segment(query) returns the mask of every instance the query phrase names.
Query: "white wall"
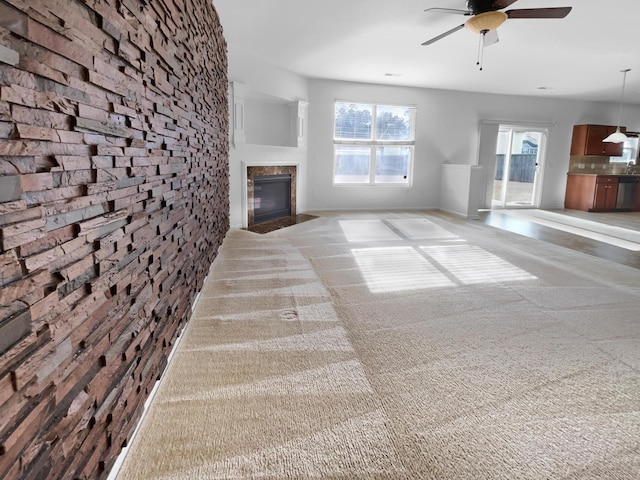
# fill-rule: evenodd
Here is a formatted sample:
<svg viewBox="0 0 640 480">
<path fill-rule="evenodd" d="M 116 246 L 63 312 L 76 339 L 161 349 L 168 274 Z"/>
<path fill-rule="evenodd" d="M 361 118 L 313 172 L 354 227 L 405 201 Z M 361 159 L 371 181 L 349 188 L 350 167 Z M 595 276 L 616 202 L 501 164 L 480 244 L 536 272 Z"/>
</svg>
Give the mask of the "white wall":
<svg viewBox="0 0 640 480">
<path fill-rule="evenodd" d="M 292 100 L 308 100 L 308 80 L 301 76 L 276 66 L 243 51 L 236 49 L 229 45 L 228 59 L 229 63 L 228 76 L 230 81 L 237 81 L 258 92 L 275 97 Z"/>
<path fill-rule="evenodd" d="M 309 147 L 307 203 L 309 210 L 354 209 L 425 209 L 438 207 L 440 195 L 440 165 L 444 162 L 464 164 L 477 164 L 478 158 L 480 124 L 482 120 L 496 120 L 506 123 L 554 124 L 549 130 L 546 165 L 543 175 L 542 208 L 562 207 L 573 124 L 583 123 L 616 124 L 619 106 L 612 104 L 603 104 L 578 101 L 507 96 L 389 86 L 322 80 L 311 80 L 309 86 Z M 333 107 L 335 100 L 408 105 L 418 105 L 413 187 L 360 185 L 356 186 L 332 185 L 333 151 Z M 640 130 L 640 108 L 625 108 L 625 117 L 636 121 L 624 123 L 631 129 Z"/>
<path fill-rule="evenodd" d="M 441 192 L 439 209 L 469 218 L 478 218 L 478 212 L 482 199 L 482 167 L 478 166 L 463 164 L 453 164 L 445 163 L 441 165 L 441 174 L 440 178 Z"/>
</svg>

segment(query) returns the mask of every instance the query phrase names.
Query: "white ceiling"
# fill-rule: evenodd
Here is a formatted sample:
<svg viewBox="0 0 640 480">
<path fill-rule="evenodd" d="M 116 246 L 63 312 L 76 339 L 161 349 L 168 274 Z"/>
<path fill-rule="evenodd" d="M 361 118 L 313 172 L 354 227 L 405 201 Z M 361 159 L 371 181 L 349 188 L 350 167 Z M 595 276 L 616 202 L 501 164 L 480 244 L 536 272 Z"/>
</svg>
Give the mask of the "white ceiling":
<svg viewBox="0 0 640 480">
<path fill-rule="evenodd" d="M 463 23 L 469 17 L 438 12 L 423 12 L 429 7 L 465 8 L 465 0 L 322 0 L 212 0 L 222 22 L 225 37 L 232 50 L 238 49 L 306 77 L 467 91 L 619 102 L 622 83 L 622 69 L 631 68 L 627 76 L 625 103 L 640 104 L 640 2 L 635 0 L 520 0 L 507 9 L 572 6 L 574 10 L 564 19 L 508 19 L 498 30 L 500 42 L 485 49 L 484 70 L 479 72 L 476 63 L 478 36 L 465 28 L 429 46 L 421 46 L 422 42 Z"/>
</svg>

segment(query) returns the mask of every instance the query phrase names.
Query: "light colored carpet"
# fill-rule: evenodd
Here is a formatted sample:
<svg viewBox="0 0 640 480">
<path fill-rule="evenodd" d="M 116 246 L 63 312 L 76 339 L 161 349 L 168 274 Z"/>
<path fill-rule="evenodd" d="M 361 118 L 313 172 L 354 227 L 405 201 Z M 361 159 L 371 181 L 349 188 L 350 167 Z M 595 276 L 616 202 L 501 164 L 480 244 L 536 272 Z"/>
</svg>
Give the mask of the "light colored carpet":
<svg viewBox="0 0 640 480">
<path fill-rule="evenodd" d="M 391 212 L 382 214 L 323 214 L 320 218 L 263 236 L 240 230 L 230 232 L 211 271 L 192 318 L 119 472 L 118 479 L 592 479 L 637 479 L 640 465 L 640 271 L 444 214 Z"/>
</svg>

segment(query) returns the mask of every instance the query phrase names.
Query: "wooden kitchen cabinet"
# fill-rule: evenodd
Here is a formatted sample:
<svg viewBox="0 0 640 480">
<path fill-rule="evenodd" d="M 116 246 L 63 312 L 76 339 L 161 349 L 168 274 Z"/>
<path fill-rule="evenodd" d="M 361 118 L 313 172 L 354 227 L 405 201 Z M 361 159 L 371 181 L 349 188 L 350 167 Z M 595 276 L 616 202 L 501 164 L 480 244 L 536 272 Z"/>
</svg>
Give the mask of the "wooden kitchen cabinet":
<svg viewBox="0 0 640 480">
<path fill-rule="evenodd" d="M 622 156 L 623 152 L 623 143 L 610 143 L 601 141 L 605 138 L 616 131 L 616 126 L 584 124 L 586 125 L 574 125 L 573 132 L 570 155 L 597 156 Z M 626 127 L 621 127 L 621 132 L 626 133 Z"/>
<path fill-rule="evenodd" d="M 568 174 L 565 197 L 565 208 L 587 211 L 607 211 L 615 209 L 616 205 L 618 185 L 618 176 L 612 175 Z"/>
<path fill-rule="evenodd" d="M 598 176 L 596 179 L 596 185 L 593 206 L 592 210 L 597 211 L 608 211 L 616 208 L 616 204 L 618 188 L 618 178 L 611 176 Z"/>
</svg>

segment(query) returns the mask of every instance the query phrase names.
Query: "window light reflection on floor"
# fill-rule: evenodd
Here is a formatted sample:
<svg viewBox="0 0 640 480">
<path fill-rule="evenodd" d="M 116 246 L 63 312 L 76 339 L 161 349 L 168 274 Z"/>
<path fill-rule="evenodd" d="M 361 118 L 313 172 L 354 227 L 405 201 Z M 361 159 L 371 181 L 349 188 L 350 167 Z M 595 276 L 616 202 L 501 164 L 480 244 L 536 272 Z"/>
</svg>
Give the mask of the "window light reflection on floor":
<svg viewBox="0 0 640 480">
<path fill-rule="evenodd" d="M 529 273 L 490 253 L 477 246 L 456 244 L 452 245 L 420 247 L 424 252 L 452 274 L 463 284 L 495 283 L 502 282 L 532 280 L 537 278 Z"/>
<path fill-rule="evenodd" d="M 340 220 L 339 224 L 349 242 L 378 241 L 400 240 L 401 238 L 380 220 Z"/>
<path fill-rule="evenodd" d="M 460 239 L 457 235 L 439 226 L 433 222 L 422 218 L 417 219 L 394 219 L 387 221 L 409 239 L 436 239 L 449 240 Z"/>
<path fill-rule="evenodd" d="M 399 291 L 456 286 L 453 282 L 438 270 L 434 266 L 412 247 L 406 246 L 404 247 L 389 247 L 354 249 L 352 252 L 369 289 L 373 293 L 395 292 Z"/>
</svg>

